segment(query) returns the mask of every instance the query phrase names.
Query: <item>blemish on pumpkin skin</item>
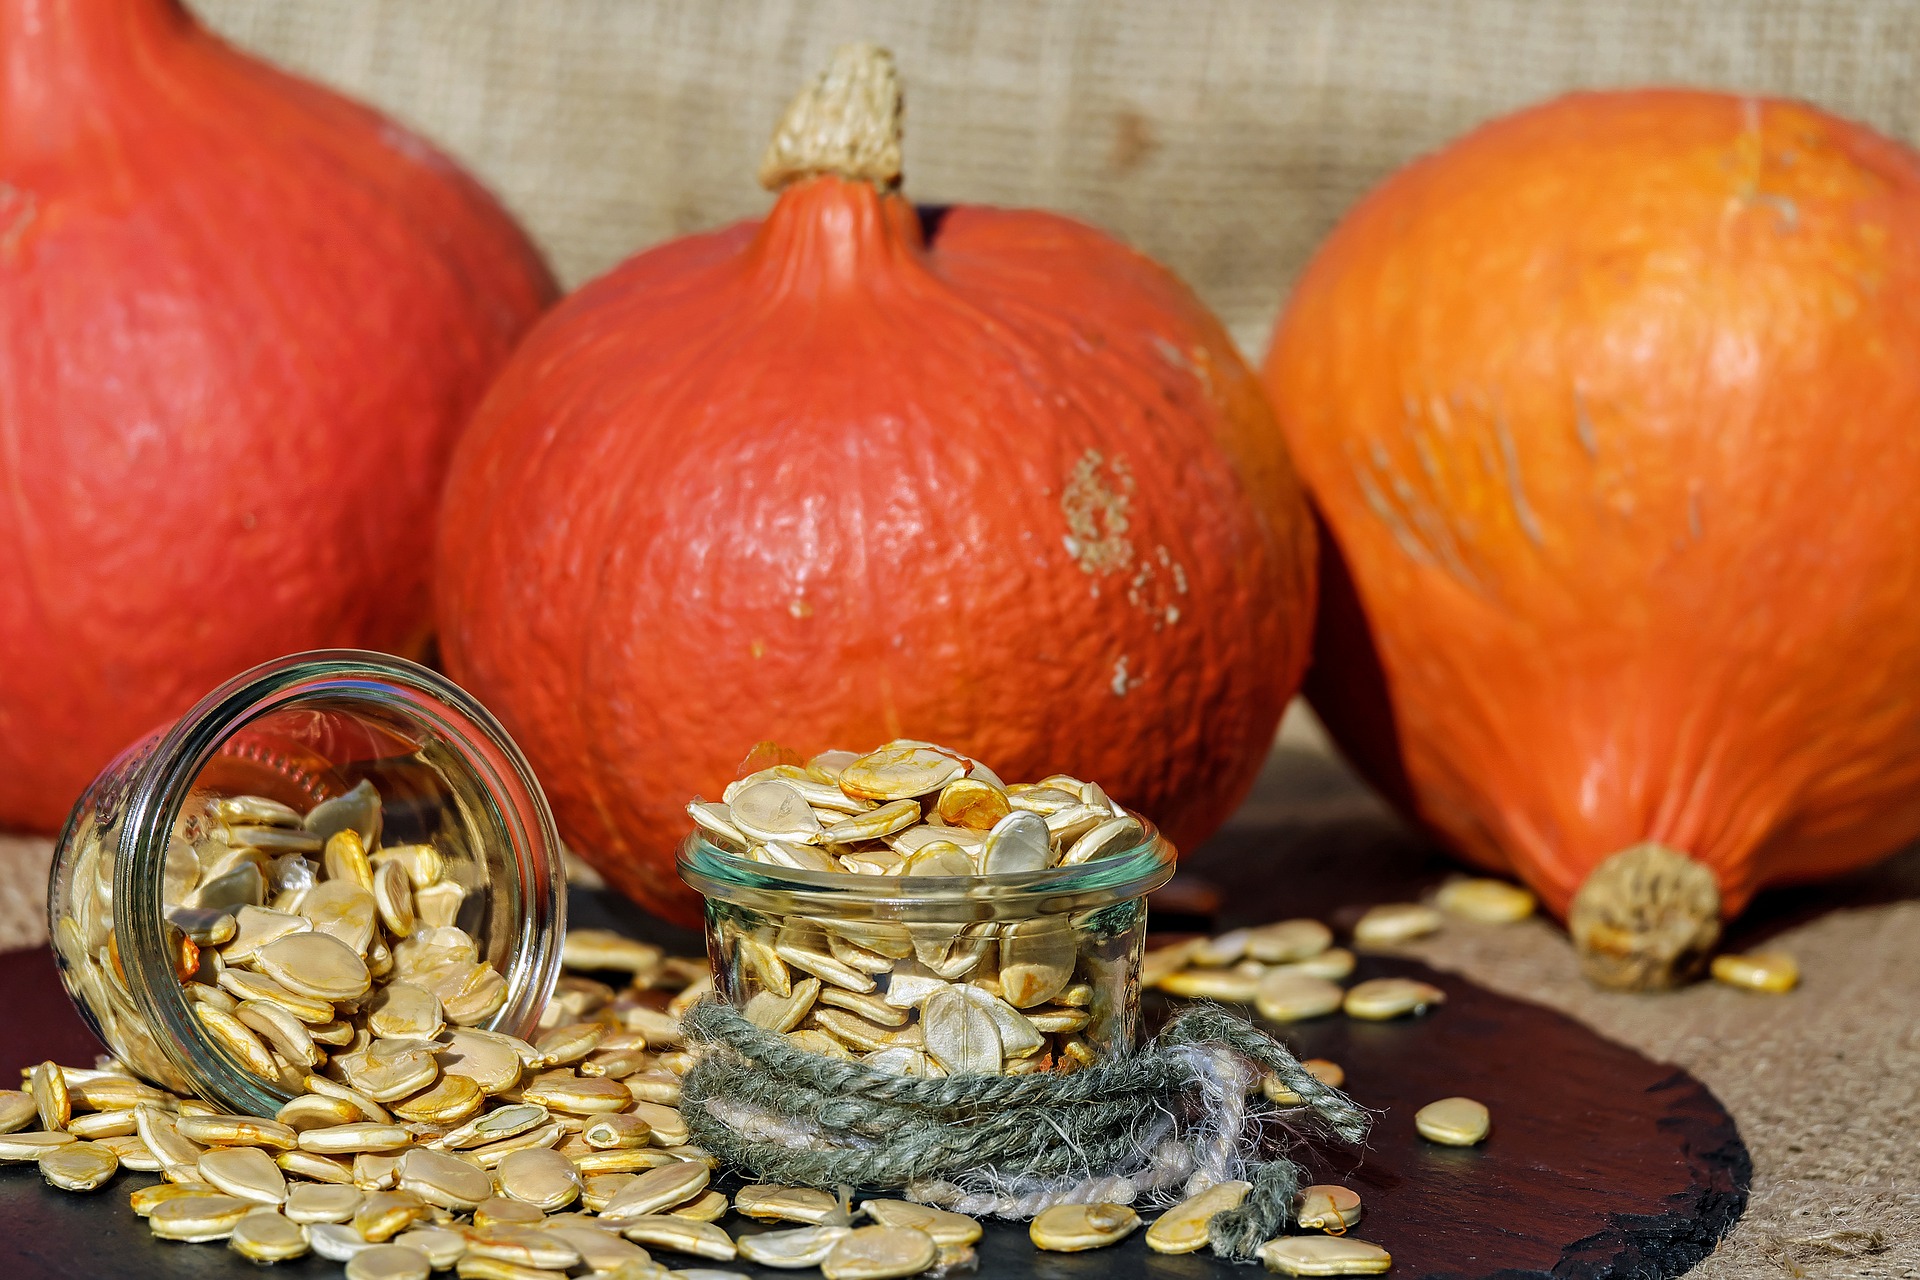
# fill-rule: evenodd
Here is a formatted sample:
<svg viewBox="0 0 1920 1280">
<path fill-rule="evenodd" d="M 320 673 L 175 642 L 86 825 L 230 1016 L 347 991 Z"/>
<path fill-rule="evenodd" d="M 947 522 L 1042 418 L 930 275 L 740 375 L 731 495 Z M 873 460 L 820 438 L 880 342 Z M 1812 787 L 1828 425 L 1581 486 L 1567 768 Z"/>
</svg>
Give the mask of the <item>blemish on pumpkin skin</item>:
<svg viewBox="0 0 1920 1280">
<path fill-rule="evenodd" d="M 1514 440 L 1503 416 L 1496 416 L 1494 422 L 1495 430 L 1504 463 L 1504 472 L 1509 495 L 1517 522 L 1529 540 L 1537 546 L 1543 545 L 1543 536 L 1539 522 L 1526 497 Z"/>
<path fill-rule="evenodd" d="M 1593 423 L 1588 414 L 1580 391 L 1576 387 L 1573 397 L 1575 416 L 1575 433 L 1579 443 L 1589 458 L 1597 458 L 1598 450 L 1597 434 Z"/>
<path fill-rule="evenodd" d="M 1142 683 L 1142 678 L 1138 676 L 1130 676 L 1128 671 L 1129 657 L 1123 654 L 1116 661 L 1110 686 L 1115 697 L 1125 697 L 1130 689 Z"/>
<path fill-rule="evenodd" d="M 813 613 L 813 606 L 803 598 L 797 597 L 789 602 L 788 609 L 790 616 L 796 619 L 803 619 L 811 617 Z"/>
</svg>

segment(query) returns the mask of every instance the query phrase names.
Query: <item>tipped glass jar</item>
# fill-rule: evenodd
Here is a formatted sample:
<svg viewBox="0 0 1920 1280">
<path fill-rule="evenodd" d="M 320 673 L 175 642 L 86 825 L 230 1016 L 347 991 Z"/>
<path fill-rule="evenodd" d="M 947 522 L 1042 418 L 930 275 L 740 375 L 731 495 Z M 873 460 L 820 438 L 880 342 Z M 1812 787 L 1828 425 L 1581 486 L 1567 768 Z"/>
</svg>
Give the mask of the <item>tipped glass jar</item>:
<svg viewBox="0 0 1920 1280">
<path fill-rule="evenodd" d="M 493 716 L 446 679 L 405 660 L 361 651 L 323 651 L 287 657 L 244 673 L 212 692 L 177 722 L 129 748 L 100 775 L 75 807 L 57 848 L 49 885 L 49 926 L 62 978 L 88 1024 L 124 1066 L 166 1089 L 197 1094 L 239 1113 L 271 1115 L 335 1058 L 394 1078 L 424 1069 L 429 1052 L 373 1060 L 367 1022 L 390 1005 L 394 1028 L 428 1041 L 446 1029 L 529 1033 L 558 973 L 564 929 L 564 871 L 551 814 L 527 763 Z M 428 997 L 381 1002 L 400 980 Z M 352 1087 L 357 1072 L 333 1071 Z"/>
<path fill-rule="evenodd" d="M 1096 785 L 1062 777 L 1009 787 L 967 756 L 905 741 L 858 758 L 842 751 L 759 769 L 728 787 L 722 801 L 691 806 L 699 831 L 682 846 L 679 873 L 706 899 L 706 934 L 717 993 L 759 1027 L 787 1035 L 799 1047 L 911 1076 L 1069 1072 L 1133 1047 L 1138 1033 L 1139 970 L 1146 926 L 1146 895 L 1172 875 L 1175 852 L 1149 824 L 1109 801 Z"/>
</svg>

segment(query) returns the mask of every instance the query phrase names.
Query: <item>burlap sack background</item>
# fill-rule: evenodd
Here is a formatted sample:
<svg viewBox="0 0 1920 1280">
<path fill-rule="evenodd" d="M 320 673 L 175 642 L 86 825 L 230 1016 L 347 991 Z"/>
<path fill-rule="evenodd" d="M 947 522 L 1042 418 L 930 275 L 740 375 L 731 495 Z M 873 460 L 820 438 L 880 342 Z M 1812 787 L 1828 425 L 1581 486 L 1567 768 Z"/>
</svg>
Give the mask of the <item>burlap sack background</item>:
<svg viewBox="0 0 1920 1280">
<path fill-rule="evenodd" d="M 1176 268 L 1221 314 L 1250 355 L 1260 351 L 1289 281 L 1342 211 L 1391 168 L 1497 113 L 1574 87 L 1677 82 L 1804 97 L 1909 140 L 1920 137 L 1920 2 L 1886 0 L 949 0 L 933 5 L 847 0 L 189 0 L 214 26 L 242 44 L 378 104 L 462 159 L 522 217 L 569 285 L 662 238 L 760 212 L 767 200 L 750 179 L 760 147 L 786 99 L 840 41 L 876 38 L 897 53 L 908 89 L 908 189 L 919 200 L 1043 205 L 1099 222 Z M 1695 1070 L 1738 1116 L 1759 1170 L 1750 1214 L 1699 1276 L 1920 1277 L 1920 861 L 1911 856 L 1836 893 L 1825 912 L 1780 934 L 1808 971 L 1802 993 L 1773 1001 L 1708 986 L 1657 999 L 1596 994 L 1579 981 L 1563 937 L 1543 923 L 1498 930 L 1454 927 L 1421 952 L 1498 988 L 1568 1008 L 1607 1034 Z M 1413 842 L 1325 759 L 1283 747 L 1253 821 L 1276 833 L 1277 849 Z M 0 837 L 0 948 L 39 940 L 46 844 Z"/>
</svg>

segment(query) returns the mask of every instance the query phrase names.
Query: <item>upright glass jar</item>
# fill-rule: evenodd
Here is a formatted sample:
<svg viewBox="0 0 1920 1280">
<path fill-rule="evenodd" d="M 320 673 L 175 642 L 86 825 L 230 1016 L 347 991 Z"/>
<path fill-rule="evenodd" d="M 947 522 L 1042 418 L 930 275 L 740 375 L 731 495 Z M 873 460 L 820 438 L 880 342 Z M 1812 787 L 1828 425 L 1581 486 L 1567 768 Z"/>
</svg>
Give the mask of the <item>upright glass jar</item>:
<svg viewBox="0 0 1920 1280">
<path fill-rule="evenodd" d="M 1133 846 L 1085 863 L 1014 874 L 894 877 L 796 869 L 747 860 L 696 833 L 682 845 L 678 866 L 683 879 L 704 895 L 707 944 L 718 995 L 762 1028 L 795 1035 L 797 1044 L 901 1074 L 1069 1072 L 1134 1047 L 1138 1033 L 1139 973 L 1147 920 L 1146 895 L 1174 872 L 1175 850 L 1146 823 Z"/>
<path fill-rule="evenodd" d="M 315 882 L 327 834 L 351 826 L 377 866 L 384 855 L 403 858 L 419 913 L 412 928 L 451 926 L 472 937 L 478 966 L 493 968 L 470 1026 L 522 1035 L 532 1031 L 557 975 L 564 931 L 565 876 L 551 813 L 528 764 L 498 722 L 459 687 L 413 662 L 370 652 L 339 650 L 296 654 L 244 672 L 212 692 L 174 724 L 127 748 L 80 798 L 60 838 L 48 886 L 49 928 L 63 981 L 90 1026 L 123 1065 L 169 1090 L 196 1094 L 236 1112 L 269 1115 L 298 1090 L 298 1067 L 276 1057 L 277 1079 L 256 1071 L 209 1032 L 195 1004 L 217 1001 L 233 924 L 218 917 L 250 906 L 292 915 Z M 368 968 L 379 974 L 383 934 L 376 932 Z M 358 1006 L 350 999 L 336 1011 L 343 1018 Z"/>
</svg>

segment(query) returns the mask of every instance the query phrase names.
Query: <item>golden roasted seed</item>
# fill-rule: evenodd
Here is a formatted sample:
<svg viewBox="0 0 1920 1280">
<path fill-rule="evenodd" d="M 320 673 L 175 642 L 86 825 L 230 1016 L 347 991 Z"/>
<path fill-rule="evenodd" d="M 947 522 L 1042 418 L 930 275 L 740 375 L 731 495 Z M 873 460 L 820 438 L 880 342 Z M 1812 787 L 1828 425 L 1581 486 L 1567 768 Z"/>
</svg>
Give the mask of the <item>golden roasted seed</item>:
<svg viewBox="0 0 1920 1280">
<path fill-rule="evenodd" d="M 297 1146 L 297 1132 L 287 1124 L 246 1116 L 224 1115 L 196 1116 L 183 1115 L 175 1121 L 176 1131 L 182 1136 L 203 1146 L 214 1147 L 244 1146 L 269 1148 L 276 1151 L 292 1150 Z"/>
<path fill-rule="evenodd" d="M 771 991 L 759 991 L 749 998 L 742 1012 L 746 1020 L 763 1029 L 782 1033 L 794 1030 L 812 1009 L 823 986 L 818 978 L 810 977 L 792 984 L 790 995 L 784 997 L 778 996 Z"/>
<path fill-rule="evenodd" d="M 455 882 L 443 880 L 427 887 L 415 889 L 413 900 L 417 926 L 438 927 L 450 927 L 456 924 L 466 896 L 464 888 Z"/>
<path fill-rule="evenodd" d="M 564 1152 L 581 1174 L 636 1174 L 674 1162 L 676 1157 L 667 1150 L 655 1147 L 596 1150 L 571 1150 Z"/>
<path fill-rule="evenodd" d="M 1210 1222 L 1216 1214 L 1239 1207 L 1253 1186 L 1246 1181 L 1224 1181 L 1192 1196 L 1170 1208 L 1148 1227 L 1145 1238 L 1150 1250 L 1166 1254 L 1184 1254 L 1198 1251 L 1210 1242 Z"/>
<path fill-rule="evenodd" d="M 61 1131 L 17 1131 L 7 1135 L 0 1135 L 0 1162 L 11 1161 L 38 1161 L 47 1151 L 77 1142 L 75 1135 Z"/>
<path fill-rule="evenodd" d="M 1430 984 L 1416 980 L 1397 978 L 1380 978 L 1362 982 L 1347 990 L 1343 1006 L 1348 1016 L 1365 1020 L 1384 1020 L 1419 1012 L 1445 1001 L 1445 992 Z"/>
<path fill-rule="evenodd" d="M 365 1194 L 349 1186 L 303 1183 L 290 1186 L 282 1211 L 289 1220 L 303 1224 L 348 1222 L 359 1208 Z"/>
<path fill-rule="evenodd" d="M 367 1241 L 351 1226 L 346 1224 L 316 1223 L 308 1226 L 310 1248 L 315 1254 L 332 1261 L 347 1262 L 359 1254 L 380 1246 Z"/>
<path fill-rule="evenodd" d="M 566 1134 L 558 1122 L 550 1121 L 542 1125 L 511 1137 L 468 1150 L 467 1154 L 485 1168 L 494 1168 L 508 1155 L 516 1151 L 538 1148 L 549 1148 L 560 1142 Z"/>
<path fill-rule="evenodd" d="M 1296 1198 L 1295 1217 L 1299 1227 L 1311 1230 L 1323 1230 L 1339 1234 L 1359 1220 L 1362 1214 L 1362 1199 L 1348 1188 L 1334 1184 L 1320 1184 L 1304 1188 Z"/>
<path fill-rule="evenodd" d="M 358 1091 L 319 1075 L 309 1074 L 303 1081 L 304 1086 L 312 1093 L 347 1103 L 354 1107 L 362 1120 L 377 1123 L 391 1123 L 391 1117 L 383 1106 Z"/>
<path fill-rule="evenodd" d="M 1108 1203 L 1055 1205 L 1036 1216 L 1030 1225 L 1030 1237 L 1035 1246 L 1043 1250 L 1073 1252 L 1109 1246 L 1122 1240 L 1140 1226 L 1141 1220 L 1138 1214 L 1128 1206 Z"/>
<path fill-rule="evenodd" d="M 251 1210 L 235 1224 L 229 1237 L 229 1248 L 254 1262 L 269 1263 L 300 1257 L 309 1251 L 309 1241 L 305 1227 L 288 1219 L 276 1209 L 264 1206 Z"/>
<path fill-rule="evenodd" d="M 1258 1256 L 1270 1272 L 1298 1276 L 1356 1275 L 1386 1273 L 1391 1265 L 1391 1254 L 1378 1246 L 1349 1237 L 1315 1236 L 1279 1237 L 1260 1246 Z"/>
<path fill-rule="evenodd" d="M 544 1107 L 523 1103 L 507 1105 L 478 1116 L 443 1135 L 438 1144 L 456 1150 L 478 1147 L 525 1133 L 548 1123 L 551 1116 Z"/>
<path fill-rule="evenodd" d="M 1511 923 L 1530 917 L 1538 907 L 1536 897 L 1525 888 L 1501 880 L 1478 878 L 1456 878 L 1443 885 L 1434 896 L 1435 905 L 1448 914 L 1484 923 Z"/>
<path fill-rule="evenodd" d="M 1345 991 L 1334 982 L 1282 970 L 1268 973 L 1259 979 L 1255 996 L 1255 1006 L 1261 1017 L 1274 1022 L 1293 1022 L 1324 1016 L 1340 1010 L 1345 997 Z"/>
<path fill-rule="evenodd" d="M 628 938 L 608 930 L 586 929 L 569 929 L 563 944 L 563 964 L 570 969 L 599 971 L 614 970 L 635 974 L 647 973 L 658 967 L 664 955 L 658 946 Z"/>
<path fill-rule="evenodd" d="M 147 1215 L 150 1231 L 158 1238 L 190 1242 L 205 1242 L 227 1238 L 241 1219 L 258 1207 L 257 1202 L 217 1193 L 178 1196 L 153 1205 Z"/>
<path fill-rule="evenodd" d="M 714 1222 L 725 1216 L 731 1206 L 725 1194 L 711 1189 L 668 1211 L 671 1215 L 699 1222 Z"/>
<path fill-rule="evenodd" d="M 323 862 L 327 881 L 350 883 L 370 892 L 373 887 L 373 873 L 366 854 L 366 843 L 358 832 L 349 828 L 336 832 L 326 840 L 323 853 Z"/>
<path fill-rule="evenodd" d="M 274 1161 L 283 1171 L 330 1185 L 351 1185 L 354 1180 L 350 1164 L 322 1155 L 306 1151 L 296 1150 L 282 1153 Z"/>
<path fill-rule="evenodd" d="M 1357 944 L 1370 947 L 1398 945 L 1436 932 L 1444 922 L 1439 912 L 1421 903 L 1380 904 L 1369 909 L 1354 926 L 1353 937 Z"/>
<path fill-rule="evenodd" d="M 15 1090 L 0 1090 L 0 1135 L 13 1133 L 24 1129 L 38 1118 L 38 1110 L 35 1100 L 29 1092 Z"/>
<path fill-rule="evenodd" d="M 431 1039 L 440 1035 L 444 1028 L 444 1019 L 439 999 L 433 992 L 415 984 L 397 981 L 388 984 L 376 993 L 368 1007 L 367 1028 L 375 1038 Z"/>
<path fill-rule="evenodd" d="M 852 1230 L 844 1226 L 815 1226 L 791 1230 L 774 1231 L 740 1237 L 737 1244 L 740 1256 L 760 1265 L 784 1269 L 794 1269 L 821 1266 L 835 1245 Z"/>
<path fill-rule="evenodd" d="M 1003 1049 L 999 1032 L 989 1012 L 954 988 L 949 987 L 930 994 L 923 1005 L 920 1026 L 927 1054 L 946 1071 L 953 1074 L 999 1074 L 1003 1060 Z"/>
<path fill-rule="evenodd" d="M 586 1057 L 607 1034 L 608 1029 L 604 1024 L 593 1022 L 580 1022 L 564 1025 L 542 1033 L 534 1043 L 546 1066 L 570 1065 Z"/>
<path fill-rule="evenodd" d="M 1784 993 L 1792 990 L 1799 982 L 1799 968 L 1793 956 L 1780 952 L 1762 952 L 1742 955 L 1723 955 L 1715 957 L 1711 964 L 1711 976 L 1720 983 L 1749 990 L 1771 993 Z"/>
<path fill-rule="evenodd" d="M 1257 998 L 1261 977 L 1240 972 L 1236 969 L 1214 969 L 1197 968 L 1181 970 L 1165 975 L 1156 983 L 1159 989 L 1171 995 L 1183 998 L 1216 1000 L 1234 1003 L 1253 1003 Z"/>
<path fill-rule="evenodd" d="M 117 1110 L 93 1112 L 74 1116 L 65 1127 L 65 1131 L 82 1140 L 96 1140 L 109 1137 L 120 1137 L 135 1134 L 137 1128 L 132 1110 Z"/>
<path fill-rule="evenodd" d="M 112 1177 L 120 1166 L 120 1161 L 111 1149 L 103 1144 L 87 1141 L 77 1141 L 56 1147 L 44 1153 L 38 1160 L 39 1170 L 48 1183 L 61 1190 L 84 1192 L 96 1190 Z"/>
<path fill-rule="evenodd" d="M 534 1206 L 502 1196 L 494 1196 L 483 1201 L 475 1208 L 473 1221 L 476 1228 L 487 1229 L 507 1225 L 524 1225 L 539 1224 L 545 1220 L 545 1214 Z"/>
<path fill-rule="evenodd" d="M 266 1042 L 274 1052 L 303 1069 L 313 1068 L 323 1060 L 324 1054 L 316 1048 L 309 1030 L 293 1013 L 275 1004 L 260 1001 L 239 1003 L 232 1016 Z"/>
<path fill-rule="evenodd" d="M 522 1092 L 523 1099 L 558 1112 L 584 1116 L 624 1110 L 632 1103 L 632 1096 L 620 1082 L 601 1078 L 579 1077 L 569 1071 L 558 1070 L 541 1073 L 528 1082 Z"/>
<path fill-rule="evenodd" d="M 48 1131 L 62 1131 L 72 1117 L 72 1104 L 65 1077 L 58 1065 L 50 1061 L 45 1061 L 33 1067 L 30 1073 L 28 1091 L 34 1101 L 42 1129 Z"/>
<path fill-rule="evenodd" d="M 445 1046 L 438 1053 L 442 1072 L 472 1079 L 484 1093 L 491 1095 L 505 1092 L 519 1083 L 525 1065 L 515 1045 L 509 1042 L 509 1037 L 492 1035 L 478 1030 L 455 1028 L 444 1033 Z"/>
<path fill-rule="evenodd" d="M 365 996 L 371 988 L 371 977 L 362 956 L 329 933 L 311 932 L 290 934 L 262 947 L 253 959 L 259 971 L 292 992 L 330 1001 L 356 1000 Z"/>
<path fill-rule="evenodd" d="M 734 1210 L 744 1216 L 762 1221 L 788 1221 L 814 1225 L 831 1224 L 837 1219 L 844 1226 L 844 1212 L 835 1198 L 825 1192 L 810 1188 L 759 1184 L 742 1187 L 734 1196 Z"/>
<path fill-rule="evenodd" d="M 431 1086 L 404 1100 L 391 1102 L 393 1113 L 410 1121 L 438 1124 L 457 1124 L 472 1118 L 480 1109 L 486 1097 L 471 1078 L 449 1073 L 440 1076 Z"/>
<path fill-rule="evenodd" d="M 345 1154 L 392 1151 L 411 1145 L 411 1136 L 405 1128 L 396 1125 L 365 1122 L 355 1123 L 301 1132 L 297 1140 L 301 1150 L 322 1154 Z"/>
<path fill-rule="evenodd" d="M 170 1200 L 188 1196 L 219 1194 L 208 1185 L 199 1183 L 181 1184 L 163 1182 L 134 1190 L 129 1195 L 130 1206 L 136 1215 L 142 1217 L 148 1216 L 155 1206 Z"/>
<path fill-rule="evenodd" d="M 917 1228 L 878 1225 L 854 1229 L 839 1238 L 820 1265 L 826 1280 L 888 1280 L 915 1275 L 931 1267 L 938 1257 L 938 1248 L 930 1236 Z"/>
<path fill-rule="evenodd" d="M 528 1226 L 500 1224 L 471 1233 L 468 1238 L 466 1255 L 463 1261 L 490 1259 L 521 1266 L 562 1271 L 577 1265 L 580 1260 L 579 1251 L 562 1237 Z"/>
<path fill-rule="evenodd" d="M 736 1245 L 726 1231 L 714 1225 L 666 1214 L 654 1214 L 625 1220 L 618 1224 L 622 1236 L 636 1244 L 722 1261 L 732 1260 L 736 1255 Z"/>
<path fill-rule="evenodd" d="M 415 1250 L 425 1255 L 432 1270 L 444 1270 L 453 1268 L 466 1251 L 466 1237 L 461 1231 L 450 1227 L 423 1224 L 414 1226 L 394 1237 L 390 1244 Z"/>
<path fill-rule="evenodd" d="M 555 1151 L 544 1149 L 530 1149 L 509 1154 L 497 1166 L 494 1174 L 500 1194 L 532 1205 L 546 1213 L 556 1212 L 579 1197 L 581 1186 L 579 1174 L 567 1157 Z"/>
<path fill-rule="evenodd" d="M 582 1263 L 592 1274 L 617 1273 L 621 1267 L 632 1263 L 636 1269 L 650 1265 L 650 1258 L 646 1251 L 611 1232 L 585 1222 L 566 1223 L 551 1218 L 543 1229 L 574 1247 Z"/>
<path fill-rule="evenodd" d="M 393 938 L 404 938 L 410 935 L 415 925 L 415 916 L 411 883 L 405 867 L 399 861 L 385 861 L 373 873 L 371 889 L 375 905 L 381 922 Z"/>
<path fill-rule="evenodd" d="M 660 1214 L 695 1197 L 708 1187 L 710 1171 L 703 1164 L 687 1161 L 677 1161 L 672 1164 L 637 1174 L 632 1182 L 626 1184 L 601 1212 L 602 1217 L 611 1221 Z"/>
<path fill-rule="evenodd" d="M 582 1137 L 589 1146 L 602 1150 L 641 1147 L 647 1145 L 652 1131 L 643 1119 L 631 1114 L 596 1115 L 582 1131 Z"/>
<path fill-rule="evenodd" d="M 201 1180 L 232 1196 L 274 1206 L 283 1203 L 287 1195 L 287 1186 L 284 1174 L 271 1157 L 256 1147 L 220 1147 L 203 1152 L 198 1159 L 197 1168 Z"/>
<path fill-rule="evenodd" d="M 494 1194 L 493 1178 L 484 1170 L 461 1158 L 421 1147 L 406 1151 L 401 1157 L 396 1176 L 397 1188 L 412 1193 L 428 1204 L 460 1212 L 470 1212 Z"/>
<path fill-rule="evenodd" d="M 1332 945 L 1333 932 L 1319 920 L 1302 918 L 1281 921 L 1247 930 L 1244 952 L 1253 959 L 1268 964 L 1283 964 L 1300 962 L 1323 953 Z"/>
<path fill-rule="evenodd" d="M 1490 1131 L 1490 1113 L 1484 1104 L 1466 1097 L 1450 1097 L 1423 1106 L 1415 1115 L 1416 1128 L 1422 1137 L 1437 1143 L 1454 1146 L 1473 1146 L 1484 1140 Z"/>
<path fill-rule="evenodd" d="M 417 1248 L 396 1242 L 375 1246 L 358 1252 L 347 1261 L 345 1271 L 346 1280 L 426 1280 L 434 1265 L 426 1253 Z"/>
<path fill-rule="evenodd" d="M 881 1226 L 910 1227 L 924 1232 L 943 1248 L 970 1245 L 982 1237 L 982 1225 L 975 1219 L 965 1215 L 910 1201 L 880 1199 L 864 1201 L 861 1207 L 866 1216 Z"/>
</svg>

